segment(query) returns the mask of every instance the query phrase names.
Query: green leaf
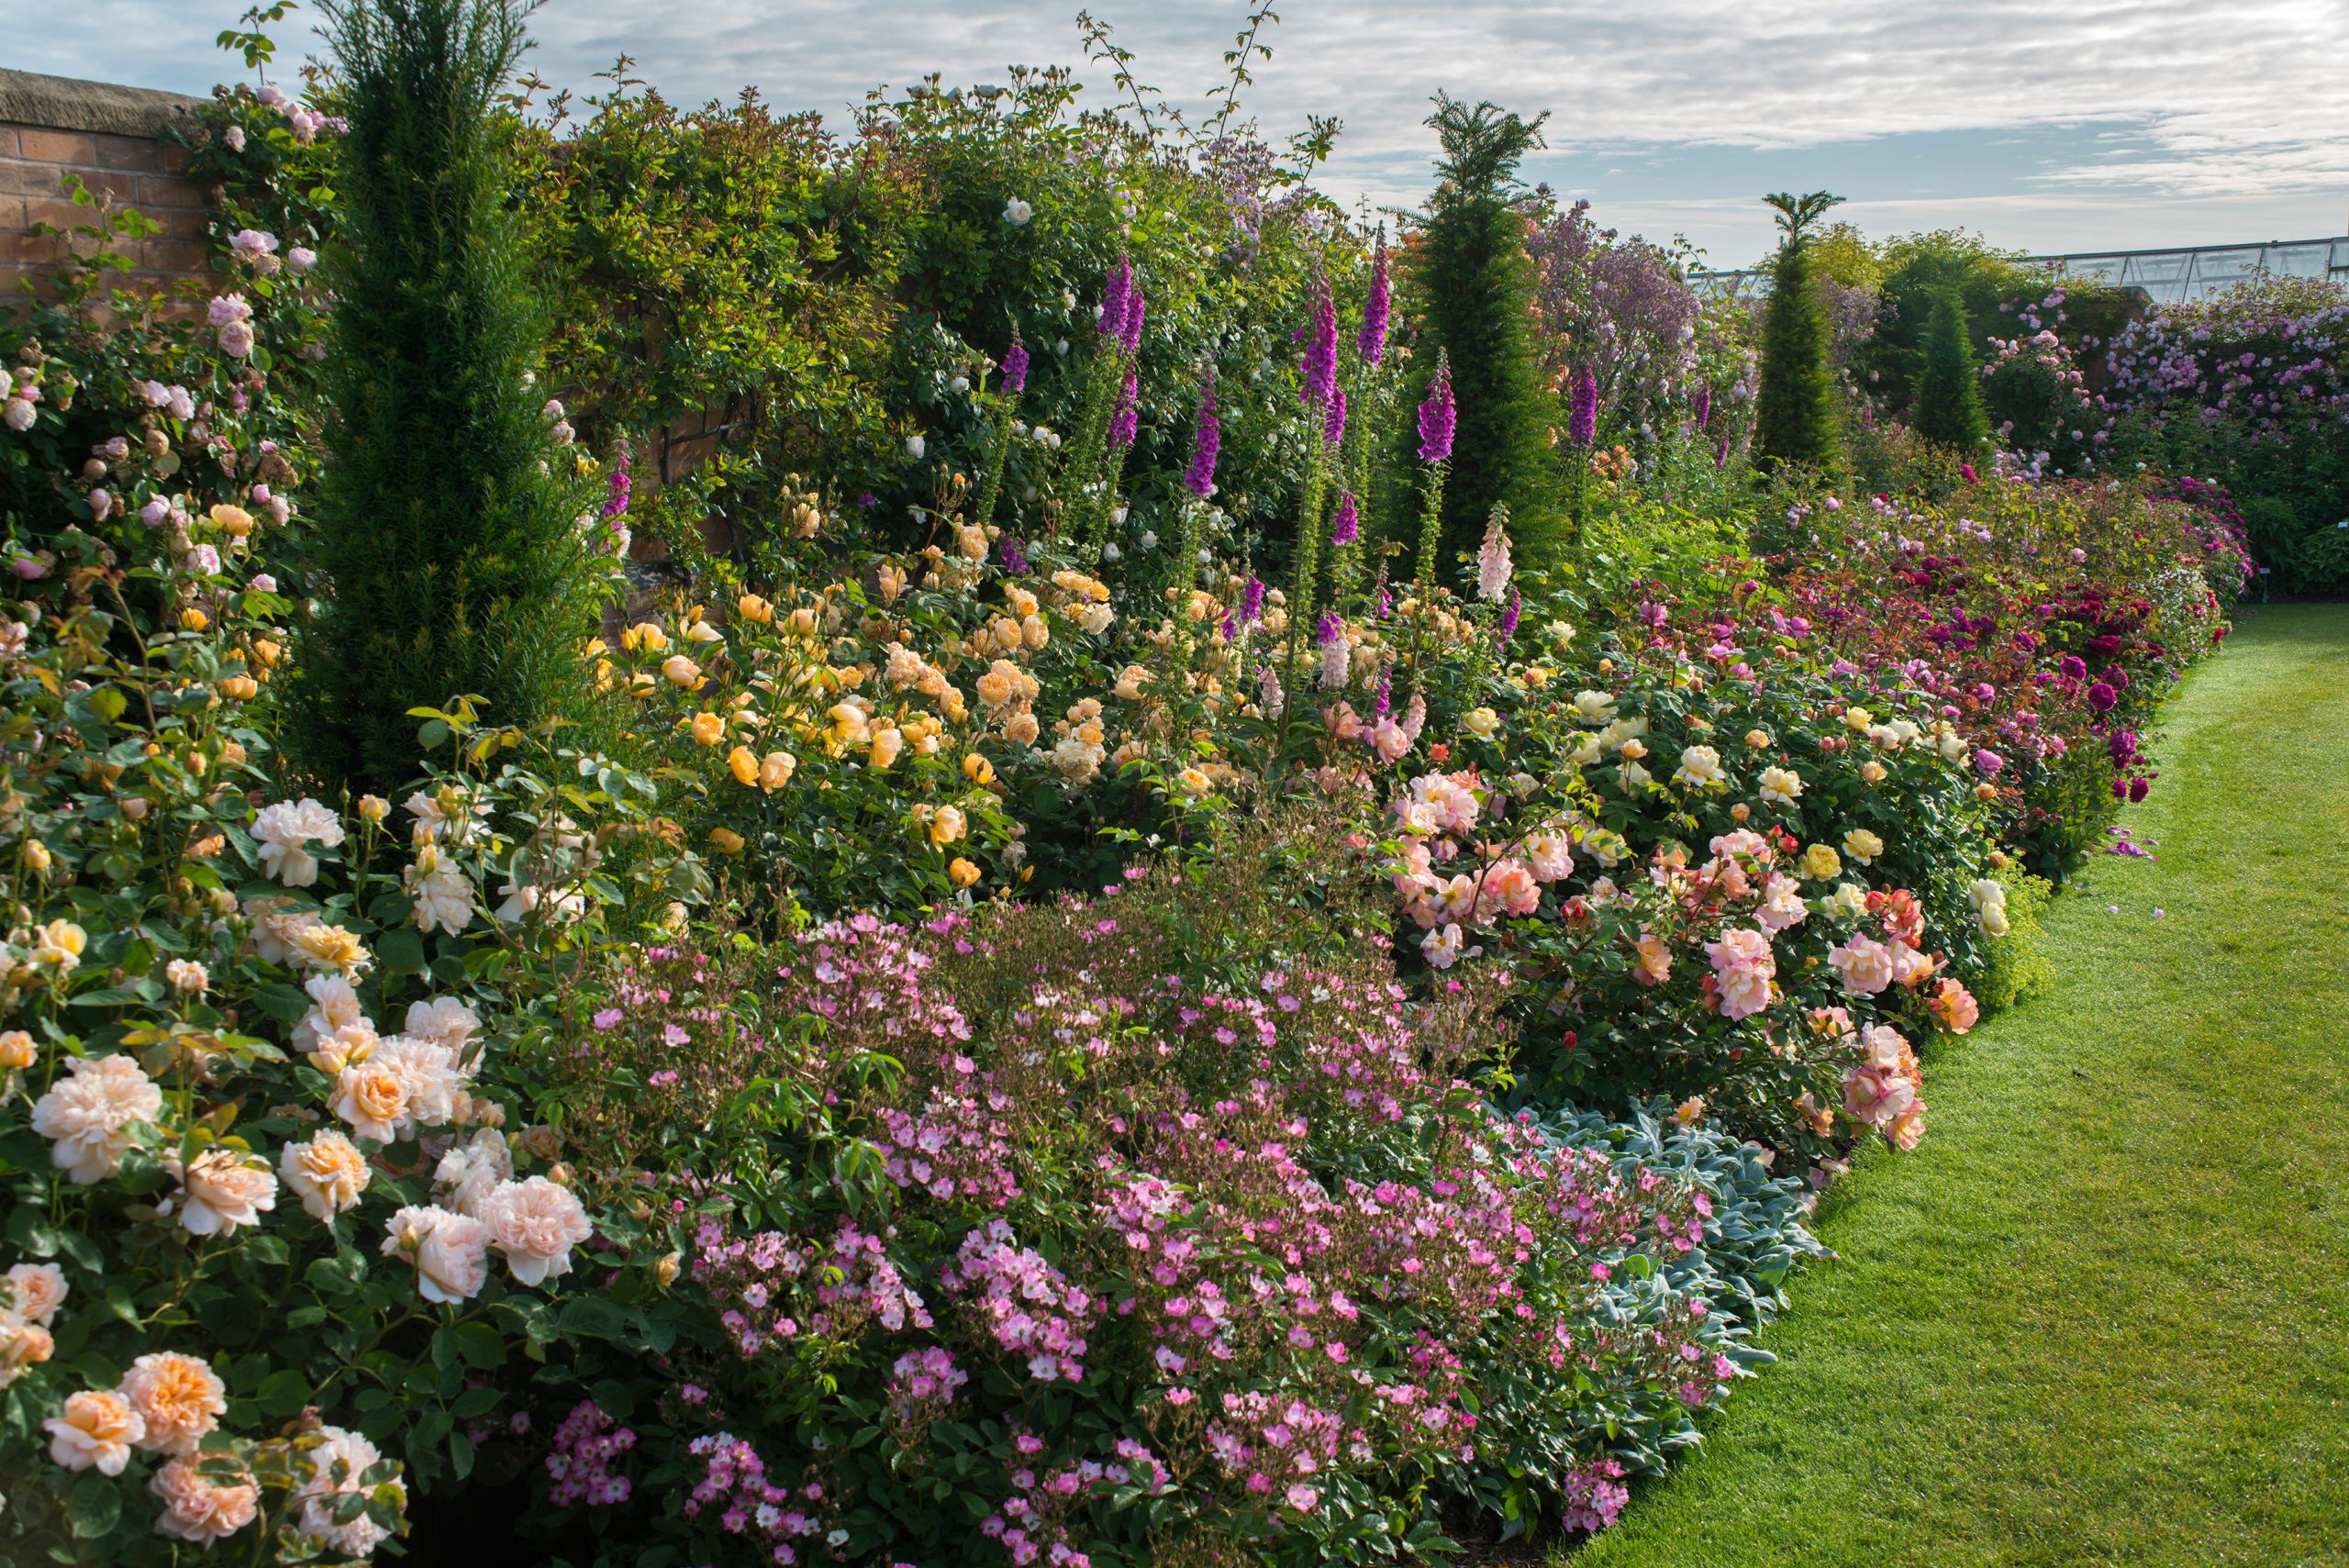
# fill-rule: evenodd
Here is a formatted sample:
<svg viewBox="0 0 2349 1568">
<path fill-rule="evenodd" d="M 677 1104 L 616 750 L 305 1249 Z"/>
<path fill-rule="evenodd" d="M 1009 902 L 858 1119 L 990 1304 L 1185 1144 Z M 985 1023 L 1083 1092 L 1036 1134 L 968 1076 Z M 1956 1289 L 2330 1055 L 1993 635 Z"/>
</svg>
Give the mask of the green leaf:
<svg viewBox="0 0 2349 1568">
<path fill-rule="evenodd" d="M 427 965 L 421 932 L 405 928 L 387 932 L 379 939 L 376 947 L 377 958 L 385 974 L 392 975 L 421 973 Z"/>
<path fill-rule="evenodd" d="M 116 1484 L 94 1473 L 85 1473 L 69 1492 L 65 1505 L 74 1537 L 93 1540 L 113 1531 L 121 1516 L 121 1493 Z"/>
<path fill-rule="evenodd" d="M 558 1328 L 562 1334 L 616 1340 L 628 1323 L 628 1314 L 617 1304 L 602 1296 L 579 1296 L 565 1304 L 559 1316 Z"/>
<path fill-rule="evenodd" d="M 486 1322 L 475 1321 L 462 1325 L 454 1331 L 458 1349 L 465 1363 L 479 1369 L 494 1370 L 503 1365 L 507 1354 L 504 1338 L 495 1328 Z"/>
<path fill-rule="evenodd" d="M 306 1403 L 310 1387 L 307 1379 L 299 1372 L 287 1368 L 277 1371 L 264 1380 L 253 1396 L 253 1400 L 265 1417 L 280 1419 L 293 1416 Z"/>
</svg>

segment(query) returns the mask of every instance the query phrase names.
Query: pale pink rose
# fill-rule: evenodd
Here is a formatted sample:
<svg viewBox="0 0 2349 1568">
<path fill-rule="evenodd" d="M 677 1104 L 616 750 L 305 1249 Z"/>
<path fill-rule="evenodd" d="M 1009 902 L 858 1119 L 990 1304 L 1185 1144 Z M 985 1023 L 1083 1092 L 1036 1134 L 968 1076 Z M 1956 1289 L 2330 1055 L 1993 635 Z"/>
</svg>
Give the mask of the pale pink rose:
<svg viewBox="0 0 2349 1568">
<path fill-rule="evenodd" d="M 1569 838 L 1564 833 L 1543 828 L 1528 836 L 1523 846 L 1527 864 L 1539 881 L 1548 883 L 1564 879 L 1572 873 L 1574 866 Z"/>
<path fill-rule="evenodd" d="M 1881 1073 L 1891 1074 L 1902 1072 L 1909 1057 L 1909 1042 L 1896 1030 L 1887 1026 L 1869 1024 L 1862 1031 L 1862 1046 L 1866 1064 Z"/>
<path fill-rule="evenodd" d="M 411 1126 L 406 1079 L 395 1066 L 370 1061 L 344 1068 L 339 1076 L 331 1106 L 357 1136 L 385 1143 L 396 1142 Z"/>
<path fill-rule="evenodd" d="M 305 1210 L 322 1222 L 331 1221 L 336 1215 L 354 1207 L 372 1179 L 372 1171 L 361 1151 L 341 1131 L 324 1129 L 307 1141 L 288 1143 L 281 1153 L 280 1174 L 286 1186 L 301 1199 Z"/>
<path fill-rule="evenodd" d="M 490 1229 L 492 1244 L 506 1258 L 509 1273 L 518 1283 L 532 1286 L 570 1273 L 573 1249 L 591 1239 L 595 1230 L 575 1194 L 540 1175 L 524 1181 L 502 1184 L 484 1204 L 484 1218 Z"/>
<path fill-rule="evenodd" d="M 451 1209 L 486 1220 L 491 1218 L 483 1206 L 514 1177 L 512 1155 L 504 1137 L 495 1129 L 485 1127 L 476 1131 L 470 1141 L 455 1144 L 440 1161 L 433 1174 L 436 1199 Z"/>
<path fill-rule="evenodd" d="M 1757 968 L 1741 967 L 1717 973 L 1714 978 L 1721 1016 L 1733 1022 L 1765 1010 L 1772 1001 L 1772 977 L 1770 973 Z"/>
<path fill-rule="evenodd" d="M 1719 939 L 1705 945 L 1705 951 L 1715 972 L 1723 974 L 1735 969 L 1754 969 L 1762 971 L 1765 977 L 1775 974 L 1775 955 L 1767 932 L 1749 928 L 1732 928 L 1724 930 Z"/>
<path fill-rule="evenodd" d="M 1891 959 L 1893 983 L 1906 986 L 1913 985 L 1932 976 L 1937 968 L 1932 959 L 1903 941 L 1894 939 L 1887 943 L 1887 951 Z"/>
<path fill-rule="evenodd" d="M 1489 920 L 1500 913 L 1521 917 L 1531 915 L 1539 908 L 1542 890 L 1532 873 L 1521 862 L 1514 859 L 1504 859 L 1490 866 L 1481 880 L 1477 913 L 1479 920 Z"/>
<path fill-rule="evenodd" d="M 1798 882 L 1781 873 L 1773 873 L 1764 887 L 1763 902 L 1756 911 L 1756 917 L 1762 924 L 1773 932 L 1784 930 L 1807 919 L 1809 912 Z"/>
<path fill-rule="evenodd" d="M 260 1214 L 274 1207 L 278 1187 L 277 1178 L 260 1157 L 217 1146 L 198 1155 L 187 1167 L 183 1176 L 184 1199 L 179 1212 L 182 1226 L 196 1237 L 232 1236 L 239 1228 L 260 1224 Z"/>
<path fill-rule="evenodd" d="M 1458 960 L 1466 945 L 1463 928 L 1455 922 L 1428 932 L 1421 943 L 1421 954 L 1433 968 L 1442 970 L 1452 967 Z"/>
<path fill-rule="evenodd" d="M 133 1447 L 144 1435 L 144 1423 L 127 1397 L 118 1392 L 84 1390 L 69 1396 L 60 1415 L 42 1423 L 51 1438 L 50 1452 L 52 1462 L 71 1471 L 95 1468 L 106 1476 L 119 1476 L 129 1462 Z"/>
<path fill-rule="evenodd" d="M 1964 1035 L 1980 1019 L 1979 1004 L 1958 980 L 1945 978 L 1941 982 L 1939 992 L 1930 1004 L 1932 1010 L 1951 1033 Z"/>
<path fill-rule="evenodd" d="M 217 1452 L 201 1457 L 183 1456 L 172 1459 L 150 1478 L 148 1488 L 164 1506 L 154 1525 L 158 1534 L 204 1547 L 229 1537 L 251 1522 L 258 1513 L 259 1489 L 247 1469 L 233 1455 Z"/>
<path fill-rule="evenodd" d="M 463 1088 L 463 1080 L 456 1066 L 455 1053 L 446 1046 L 429 1040 L 399 1034 L 380 1040 L 369 1061 L 400 1073 L 407 1089 L 407 1114 L 415 1129 L 440 1126 L 452 1118 L 455 1095 Z"/>
<path fill-rule="evenodd" d="M 1378 721 L 1373 732 L 1374 749 L 1382 761 L 1392 762 L 1398 760 L 1410 750 L 1415 741 L 1415 736 L 1389 717 Z"/>
<path fill-rule="evenodd" d="M 331 1426 L 321 1426 L 318 1442 L 299 1456 L 311 1473 L 295 1494 L 300 1529 L 324 1539 L 337 1554 L 348 1558 L 367 1558 L 390 1532 L 363 1513 L 347 1523 L 335 1523 L 335 1500 L 340 1494 L 373 1491 L 362 1478 L 383 1459 L 373 1443 L 355 1433 Z M 405 1485 L 395 1479 L 391 1483 L 405 1502 Z"/>
<path fill-rule="evenodd" d="M 1480 808 L 1472 785 L 1461 775 L 1430 773 L 1412 781 L 1412 795 L 1433 808 L 1439 825 L 1443 831 L 1465 834 L 1475 825 Z"/>
<path fill-rule="evenodd" d="M 1774 851 L 1768 839 L 1750 828 L 1737 828 L 1729 833 L 1717 836 L 1709 841 L 1709 851 L 1716 857 L 1731 858 L 1742 855 L 1765 864 L 1771 861 Z"/>
<path fill-rule="evenodd" d="M 122 1381 L 121 1391 L 141 1421 L 144 1434 L 135 1441 L 144 1451 L 182 1455 L 194 1452 L 204 1437 L 216 1429 L 226 1408 L 224 1384 L 203 1359 L 178 1352 L 157 1352 L 138 1357 Z"/>
<path fill-rule="evenodd" d="M 1926 1107 L 1921 1099 L 1912 1097 L 1909 1103 L 1895 1115 L 1884 1129 L 1888 1140 L 1896 1147 L 1905 1151 L 1913 1151 L 1921 1140 L 1923 1117 Z"/>
<path fill-rule="evenodd" d="M 53 1263 L 20 1263 L 10 1268 L 6 1274 L 7 1292 L 6 1311 L 0 1311 L 0 1318 L 12 1317 L 18 1321 L 50 1327 L 71 1290 L 60 1267 Z"/>
<path fill-rule="evenodd" d="M 1855 1068 L 1847 1079 L 1844 1090 L 1844 1110 L 1854 1119 L 1871 1127 L 1882 1128 L 1902 1114 L 1916 1101 L 1916 1089 L 1908 1078 L 1896 1071 L 1887 1073 L 1871 1063 Z"/>
<path fill-rule="evenodd" d="M 52 1162 L 76 1184 L 90 1184 L 115 1175 L 131 1142 L 130 1125 L 158 1122 L 162 1111 L 161 1091 L 128 1054 L 117 1054 L 96 1059 L 77 1058 L 66 1061 L 67 1074 L 35 1103 L 29 1122 L 34 1131 L 53 1140 Z"/>
<path fill-rule="evenodd" d="M 1663 939 L 1650 932 L 1642 931 L 1636 942 L 1634 977 L 1643 984 L 1652 985 L 1663 984 L 1669 977 L 1673 962 L 1669 947 Z"/>
<path fill-rule="evenodd" d="M 1475 918 L 1478 892 L 1477 880 L 1464 873 L 1457 874 L 1442 884 L 1438 893 L 1439 918 L 1447 922 L 1468 922 Z"/>
<path fill-rule="evenodd" d="M 1857 995 L 1875 995 L 1885 991 L 1894 981 L 1894 960 L 1886 946 L 1864 935 L 1854 935 L 1846 944 L 1830 950 L 1829 962 L 1840 977 L 1847 992 Z"/>
<path fill-rule="evenodd" d="M 387 1237 L 381 1249 L 382 1255 L 406 1257 L 416 1266 L 421 1293 L 426 1301 L 451 1303 L 471 1299 L 486 1284 L 486 1255 L 491 1238 L 490 1228 L 483 1221 L 438 1207 L 410 1207 L 400 1208 L 387 1222 Z"/>
</svg>

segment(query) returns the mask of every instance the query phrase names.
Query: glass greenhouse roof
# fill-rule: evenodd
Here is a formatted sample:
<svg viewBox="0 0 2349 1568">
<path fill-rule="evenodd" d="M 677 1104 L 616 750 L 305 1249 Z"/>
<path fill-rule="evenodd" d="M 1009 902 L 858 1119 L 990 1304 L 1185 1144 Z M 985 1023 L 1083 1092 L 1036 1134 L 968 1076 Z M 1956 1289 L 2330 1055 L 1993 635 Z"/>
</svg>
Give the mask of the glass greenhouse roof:
<svg viewBox="0 0 2349 1568">
<path fill-rule="evenodd" d="M 2349 237 L 2289 241 L 2042 256 L 2029 259 L 2050 265 L 2062 275 L 2081 281 L 2143 289 L 2154 301 L 2166 305 L 2199 300 L 2260 275 L 2326 279 L 2349 284 Z M 1693 281 L 1702 289 L 1732 295 L 1767 291 L 1767 272 L 1753 270 L 1698 273 Z"/>
</svg>

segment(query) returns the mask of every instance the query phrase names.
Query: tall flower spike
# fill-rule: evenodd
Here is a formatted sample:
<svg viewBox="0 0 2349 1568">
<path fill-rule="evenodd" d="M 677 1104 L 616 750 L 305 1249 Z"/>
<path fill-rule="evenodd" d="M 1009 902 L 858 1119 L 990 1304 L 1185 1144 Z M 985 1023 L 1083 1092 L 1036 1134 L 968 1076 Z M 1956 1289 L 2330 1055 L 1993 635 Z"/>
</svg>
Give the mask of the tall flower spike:
<svg viewBox="0 0 2349 1568">
<path fill-rule="evenodd" d="M 1030 364 L 1030 357 L 1020 338 L 1016 335 L 1001 364 L 1004 386 L 1007 391 L 1017 394 L 1023 391 Z"/>
<path fill-rule="evenodd" d="M 1335 305 L 1325 279 L 1317 279 L 1313 318 L 1309 339 L 1302 366 L 1303 379 L 1299 399 L 1308 406 L 1327 408 L 1336 387 L 1337 354 L 1337 327 Z"/>
<path fill-rule="evenodd" d="M 1508 509 L 1505 505 L 1496 505 L 1490 516 L 1487 531 L 1478 552 L 1478 592 L 1480 599 L 1488 602 L 1498 601 L 1513 573 L 1511 548 L 1507 531 Z"/>
<path fill-rule="evenodd" d="M 1105 338 L 1121 337 L 1127 317 L 1132 284 L 1130 258 L 1122 254 L 1106 275 L 1104 294 L 1097 324 L 1098 333 Z"/>
<path fill-rule="evenodd" d="M 1709 426 L 1712 402 L 1711 389 L 1708 386 L 1699 388 L 1692 408 L 1693 418 L 1698 428 L 1702 431 Z"/>
<path fill-rule="evenodd" d="M 1219 450 L 1219 424 L 1215 405 L 1215 382 L 1211 374 L 1198 412 L 1193 453 L 1183 481 L 1186 490 L 1204 500 L 1213 494 L 1215 471 Z"/>
<path fill-rule="evenodd" d="M 1375 253 L 1371 284 L 1357 339 L 1358 353 L 1366 365 L 1375 367 L 1382 361 L 1391 311 L 1391 292 L 1388 254 L 1382 225 Z"/>
<path fill-rule="evenodd" d="M 1240 612 L 1240 621 L 1243 628 L 1254 625 L 1262 620 L 1266 591 L 1265 584 L 1252 575 L 1243 593 Z"/>
<path fill-rule="evenodd" d="M 1349 491 L 1341 494 L 1333 522 L 1332 534 L 1332 544 L 1342 546 L 1355 542 L 1359 536 L 1359 522 L 1355 496 Z"/>
<path fill-rule="evenodd" d="M 1325 442 L 1330 449 L 1336 449 L 1342 443 L 1347 415 L 1347 400 L 1343 387 L 1333 380 L 1329 400 L 1326 406 L 1323 432 Z"/>
<path fill-rule="evenodd" d="M 1131 447 L 1138 434 L 1138 373 L 1128 371 L 1108 427 L 1108 439 L 1112 450 L 1122 451 Z"/>
<path fill-rule="evenodd" d="M 1139 351 L 1146 312 L 1146 297 L 1138 281 L 1130 280 L 1126 298 L 1125 309 L 1119 333 L 1119 341 L 1127 353 L 1131 354 Z"/>
<path fill-rule="evenodd" d="M 1587 370 L 1577 373 L 1572 389 L 1569 416 L 1569 437 L 1574 445 L 1586 449 L 1594 444 L 1597 429 L 1599 396 L 1596 377 Z"/>
<path fill-rule="evenodd" d="M 1456 424 L 1456 415 L 1447 356 L 1440 350 L 1436 373 L 1418 415 L 1420 441 L 1419 454 L 1421 461 L 1431 465 L 1446 462 L 1452 452 Z"/>
</svg>

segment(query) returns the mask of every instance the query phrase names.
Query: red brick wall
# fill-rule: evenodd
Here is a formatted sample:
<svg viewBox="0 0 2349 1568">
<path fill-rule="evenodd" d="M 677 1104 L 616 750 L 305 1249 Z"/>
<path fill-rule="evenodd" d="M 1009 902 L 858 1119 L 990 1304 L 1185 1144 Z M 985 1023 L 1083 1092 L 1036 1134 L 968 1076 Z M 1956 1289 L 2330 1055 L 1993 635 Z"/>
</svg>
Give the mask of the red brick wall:
<svg viewBox="0 0 2349 1568">
<path fill-rule="evenodd" d="M 185 152 L 159 139 L 174 119 L 185 116 L 196 101 L 172 95 L 0 71 L 0 309 L 17 301 L 22 278 L 54 272 L 66 239 L 29 235 L 29 226 L 45 222 L 67 228 L 90 218 L 61 182 L 76 175 L 94 192 L 110 196 L 117 207 L 133 207 L 161 226 L 161 232 L 127 247 L 139 266 L 128 282 L 150 288 L 207 274 L 201 235 L 205 203 L 202 192 L 184 178 Z"/>
</svg>

